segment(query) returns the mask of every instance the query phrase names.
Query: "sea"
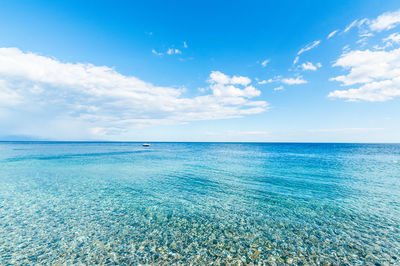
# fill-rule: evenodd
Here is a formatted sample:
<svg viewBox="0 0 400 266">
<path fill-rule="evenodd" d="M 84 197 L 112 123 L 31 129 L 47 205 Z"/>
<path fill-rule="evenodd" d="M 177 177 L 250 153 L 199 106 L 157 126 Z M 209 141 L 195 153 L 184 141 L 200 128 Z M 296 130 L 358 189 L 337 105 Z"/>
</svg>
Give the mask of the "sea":
<svg viewBox="0 0 400 266">
<path fill-rule="evenodd" d="M 400 265 L 400 144 L 281 143 L 152 143 L 148 148 L 137 142 L 0 142 L 0 265 L 37 265 L 106 264 L 115 265 L 168 264 L 217 265 L 221 264 L 312 265 Z"/>
</svg>

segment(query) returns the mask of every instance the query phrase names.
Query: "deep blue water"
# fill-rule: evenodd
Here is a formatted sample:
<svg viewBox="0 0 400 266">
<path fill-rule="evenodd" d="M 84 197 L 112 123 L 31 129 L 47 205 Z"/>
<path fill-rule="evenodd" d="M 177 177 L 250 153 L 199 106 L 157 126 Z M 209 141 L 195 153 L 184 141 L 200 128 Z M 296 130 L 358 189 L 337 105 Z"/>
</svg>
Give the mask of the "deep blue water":
<svg viewBox="0 0 400 266">
<path fill-rule="evenodd" d="M 153 143 L 149 149 L 138 143 L 0 142 L 0 264 L 68 264 L 77 263 L 93 264 L 184 263 L 201 264 L 213 262 L 228 263 L 312 264 L 323 263 L 374 264 L 400 264 L 400 144 L 363 144 L 205 143 Z"/>
</svg>

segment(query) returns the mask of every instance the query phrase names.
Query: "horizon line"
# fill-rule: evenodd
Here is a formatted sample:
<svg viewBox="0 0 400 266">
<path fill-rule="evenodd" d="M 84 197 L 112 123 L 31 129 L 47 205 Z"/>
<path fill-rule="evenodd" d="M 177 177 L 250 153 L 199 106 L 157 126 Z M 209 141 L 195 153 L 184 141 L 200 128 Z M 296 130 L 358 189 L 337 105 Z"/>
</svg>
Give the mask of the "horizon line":
<svg viewBox="0 0 400 266">
<path fill-rule="evenodd" d="M 117 140 L 113 141 L 101 140 L 0 140 L 0 143 L 15 142 L 22 142 L 53 143 L 230 143 L 235 144 L 233 143 L 241 144 L 239 143 L 254 144 L 400 144 L 400 142 L 330 142 L 320 141 L 316 142 L 298 141 L 135 141 L 129 141 Z"/>
</svg>

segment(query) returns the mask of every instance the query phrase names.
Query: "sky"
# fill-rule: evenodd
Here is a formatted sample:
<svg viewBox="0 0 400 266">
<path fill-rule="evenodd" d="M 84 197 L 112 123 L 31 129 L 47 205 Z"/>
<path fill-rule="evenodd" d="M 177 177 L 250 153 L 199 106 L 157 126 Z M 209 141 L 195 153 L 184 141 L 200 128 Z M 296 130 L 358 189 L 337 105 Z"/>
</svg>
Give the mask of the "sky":
<svg viewBox="0 0 400 266">
<path fill-rule="evenodd" d="M 133 141 L 223 141 L 256 142 L 400 142 L 400 2 L 396 0 L 379 1 L 363 0 L 343 1 L 161 1 L 20 1 L 2 0 L 0 8 L 0 140 Z"/>
</svg>

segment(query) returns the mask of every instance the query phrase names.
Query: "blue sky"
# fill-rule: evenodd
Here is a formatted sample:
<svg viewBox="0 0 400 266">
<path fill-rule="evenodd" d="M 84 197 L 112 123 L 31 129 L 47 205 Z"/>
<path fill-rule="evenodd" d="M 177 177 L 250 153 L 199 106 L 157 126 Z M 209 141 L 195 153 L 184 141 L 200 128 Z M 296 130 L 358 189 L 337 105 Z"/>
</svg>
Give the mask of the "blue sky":
<svg viewBox="0 0 400 266">
<path fill-rule="evenodd" d="M 318 142 L 400 142 L 400 5 L 398 1 L 236 1 L 204 1 L 198 2 L 176 1 L 2 1 L 0 14 L 0 139 L 96 140 L 181 141 L 295 141 Z"/>
</svg>

